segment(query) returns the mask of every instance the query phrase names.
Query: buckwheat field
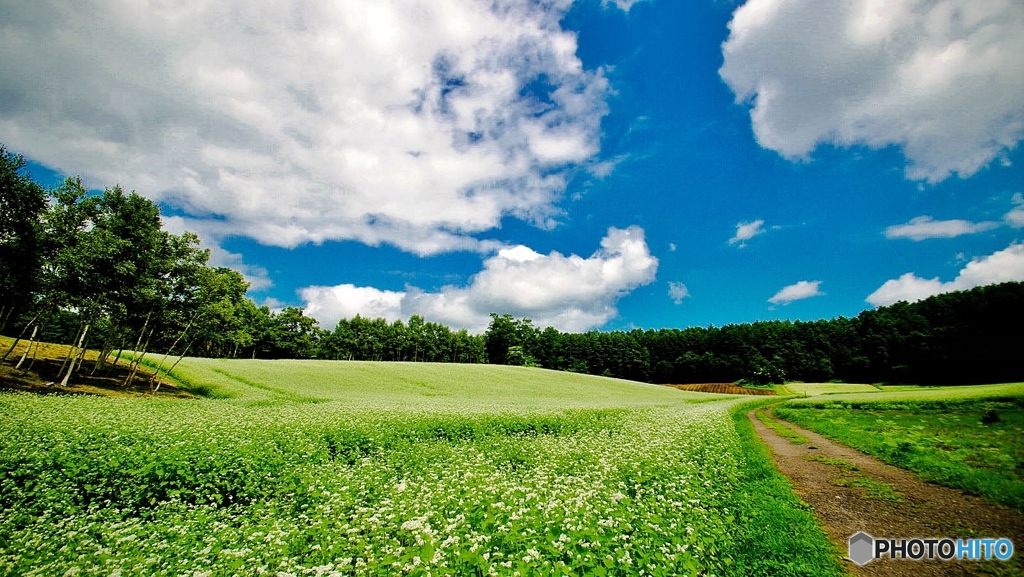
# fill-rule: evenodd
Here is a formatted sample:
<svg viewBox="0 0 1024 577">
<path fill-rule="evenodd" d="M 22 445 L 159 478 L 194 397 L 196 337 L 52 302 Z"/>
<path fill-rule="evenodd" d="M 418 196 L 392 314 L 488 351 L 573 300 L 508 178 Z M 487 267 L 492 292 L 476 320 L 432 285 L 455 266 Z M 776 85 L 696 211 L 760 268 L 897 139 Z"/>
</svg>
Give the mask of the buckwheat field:
<svg viewBox="0 0 1024 577">
<path fill-rule="evenodd" d="M 180 371 L 182 381 L 217 397 L 192 400 L 120 399 L 2 394 L 0 402 L 0 573 L 12 575 L 689 575 L 768 574 L 786 565 L 819 574 L 835 568 L 829 544 L 776 478 L 738 425 L 743 401 L 603 378 L 523 368 L 327 362 L 190 361 Z"/>
</svg>

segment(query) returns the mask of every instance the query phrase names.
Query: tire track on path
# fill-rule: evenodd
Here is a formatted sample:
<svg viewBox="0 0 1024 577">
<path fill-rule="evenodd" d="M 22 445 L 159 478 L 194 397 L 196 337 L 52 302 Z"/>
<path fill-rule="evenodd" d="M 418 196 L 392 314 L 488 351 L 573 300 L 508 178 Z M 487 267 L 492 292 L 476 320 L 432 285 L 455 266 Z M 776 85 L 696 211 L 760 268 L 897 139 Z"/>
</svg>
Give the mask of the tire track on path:
<svg viewBox="0 0 1024 577">
<path fill-rule="evenodd" d="M 1024 552 L 1016 548 L 1024 547 L 1024 516 L 1011 509 L 990 503 L 959 490 L 923 482 L 907 471 L 884 463 L 877 459 L 785 421 L 776 420 L 810 440 L 805 444 L 793 444 L 763 424 L 751 410 L 747 415 L 761 439 L 770 447 L 775 468 L 788 478 L 796 495 L 811 507 L 829 537 L 846 556 L 848 537 L 861 530 L 875 537 L 899 538 L 928 537 L 1005 537 L 1013 541 L 1016 550 L 1010 561 L 923 561 L 880 559 L 861 567 L 845 558 L 842 565 L 854 575 L 887 576 L 917 575 L 940 576 L 985 575 L 1024 575 Z"/>
</svg>

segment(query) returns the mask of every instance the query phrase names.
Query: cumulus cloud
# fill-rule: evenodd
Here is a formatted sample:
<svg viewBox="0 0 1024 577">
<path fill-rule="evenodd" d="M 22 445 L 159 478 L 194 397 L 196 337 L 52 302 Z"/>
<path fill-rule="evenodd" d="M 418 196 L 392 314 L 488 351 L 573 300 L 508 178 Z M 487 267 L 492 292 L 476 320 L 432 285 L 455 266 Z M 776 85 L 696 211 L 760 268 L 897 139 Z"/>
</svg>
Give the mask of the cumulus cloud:
<svg viewBox="0 0 1024 577">
<path fill-rule="evenodd" d="M 819 290 L 820 281 L 800 281 L 796 283 L 785 287 L 767 301 L 775 305 L 780 304 L 784 306 L 796 301 L 825 294 Z"/>
<path fill-rule="evenodd" d="M 471 235 L 494 228 L 509 214 L 546 228 L 560 213 L 556 205 L 573 170 L 592 162 L 599 149 L 601 118 L 606 114 L 609 85 L 601 70 L 585 70 L 576 54 L 576 37 L 559 26 L 573 0 L 316 2 L 312 0 L 132 2 L 39 0 L 6 5 L 0 29 L 0 48 L 6 57 L 0 96 L 0 133 L 9 147 L 62 172 L 82 175 L 91 187 L 121 183 L 175 207 L 193 219 L 216 221 L 222 236 L 240 235 L 283 248 L 332 239 L 352 239 L 373 245 L 386 242 L 418 254 L 481 249 Z"/>
<path fill-rule="evenodd" d="M 728 240 L 729 245 L 738 245 L 740 249 L 746 246 L 746 241 L 756 236 L 766 232 L 762 227 L 764 224 L 764 220 L 758 220 L 751 222 L 741 222 L 736 225 L 736 232 L 734 236 Z"/>
<path fill-rule="evenodd" d="M 683 299 L 690 296 L 688 289 L 683 283 L 679 282 L 670 281 L 668 294 L 675 304 L 681 304 Z"/>
<path fill-rule="evenodd" d="M 243 255 L 228 251 L 220 246 L 222 238 L 215 222 L 191 221 L 178 216 L 166 216 L 162 218 L 164 230 L 179 235 L 186 231 L 196 233 L 200 240 L 200 247 L 210 251 L 209 265 L 234 269 L 242 274 L 251 291 L 261 291 L 272 287 L 273 283 L 266 268 L 245 262 Z"/>
<path fill-rule="evenodd" d="M 900 146 L 907 160 L 906 177 L 935 183 L 954 173 L 966 178 L 1017 145 L 1024 135 L 1024 71 L 1019 54 L 1024 54 L 1024 3 L 1008 0 L 981 2 L 969 0 L 855 0 L 838 4 L 809 0 L 750 0 L 734 12 L 728 40 L 723 45 L 724 63 L 719 73 L 736 94 L 737 102 L 750 103 L 753 128 L 759 144 L 792 159 L 807 157 L 819 143 L 876 147 Z"/>
<path fill-rule="evenodd" d="M 309 316 L 318 319 L 322 325 L 334 327 L 341 318 L 351 319 L 358 315 L 367 318 L 384 318 L 390 321 L 402 319 L 401 308 L 404 292 L 382 290 L 372 287 L 359 287 L 348 283 L 329 287 L 313 286 L 299 290 L 299 295 L 306 304 L 305 313 Z"/>
<path fill-rule="evenodd" d="M 900 301 L 915 302 L 937 294 L 961 290 L 967 290 L 978 286 L 1013 281 L 1024 281 L 1024 244 L 1012 244 L 1007 248 L 982 258 L 975 258 L 965 266 L 952 281 L 942 282 L 939 278 L 925 279 L 908 272 L 896 279 L 890 279 L 867 297 L 866 301 L 875 306 L 885 306 Z"/>
<path fill-rule="evenodd" d="M 599 249 L 587 258 L 555 252 L 543 255 L 521 245 L 504 249 L 484 260 L 482 270 L 473 276 L 466 286 L 444 286 L 437 292 L 427 292 L 408 286 L 405 291 L 382 291 L 375 288 L 344 285 L 333 287 L 309 287 L 300 291 L 308 312 L 327 327 L 334 326 L 339 318 L 349 318 L 357 314 L 370 317 L 405 318 L 413 314 L 454 327 L 482 333 L 490 322 L 489 313 L 496 312 L 530 317 L 539 326 L 553 326 L 564 331 L 582 331 L 601 326 L 617 314 L 615 303 L 632 289 L 653 282 L 659 261 L 651 255 L 641 228 L 633 226 L 626 229 L 610 228 Z"/>
<path fill-rule="evenodd" d="M 978 223 L 962 220 L 951 220 L 937 221 L 928 216 L 921 216 L 911 219 L 907 224 L 888 226 L 884 233 L 886 237 L 891 239 L 900 238 L 908 238 L 915 241 L 938 238 L 951 238 L 966 234 L 971 234 L 991 230 L 1000 226 L 997 222 L 986 221 Z"/>
<path fill-rule="evenodd" d="M 1017 193 L 1013 197 L 1013 203 L 1017 206 L 1005 215 L 1004 216 L 1004 220 L 1011 226 L 1015 228 L 1020 228 L 1024 227 L 1024 195 Z"/>
</svg>

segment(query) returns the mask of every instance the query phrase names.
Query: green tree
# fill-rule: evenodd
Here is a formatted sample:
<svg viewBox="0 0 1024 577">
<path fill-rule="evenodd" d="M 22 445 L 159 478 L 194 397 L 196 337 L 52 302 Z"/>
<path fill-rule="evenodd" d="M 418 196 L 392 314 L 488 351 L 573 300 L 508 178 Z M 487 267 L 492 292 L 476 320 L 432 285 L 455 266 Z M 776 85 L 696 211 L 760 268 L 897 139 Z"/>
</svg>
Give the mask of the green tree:
<svg viewBox="0 0 1024 577">
<path fill-rule="evenodd" d="M 484 335 L 487 359 L 490 364 L 507 364 L 507 356 L 510 346 L 521 346 L 524 354 L 532 357 L 539 333 L 529 318 L 517 319 L 510 314 L 504 314 L 500 316 L 496 313 L 490 313 L 492 320 Z"/>
<path fill-rule="evenodd" d="M 275 358 L 289 358 L 300 359 L 313 357 L 320 337 L 320 331 L 316 319 L 304 315 L 304 310 L 300 307 L 285 307 L 282 311 L 273 317 L 273 348 Z"/>
<path fill-rule="evenodd" d="M 25 161 L 22 156 L 11 153 L 0 143 L 0 333 L 4 332 L 9 320 L 31 307 L 33 296 L 37 288 L 42 260 L 41 246 L 42 238 L 42 217 L 46 208 L 46 191 L 24 171 Z"/>
<path fill-rule="evenodd" d="M 506 355 L 506 364 L 513 366 L 522 366 L 526 365 L 526 356 L 523 352 L 522 346 L 518 345 L 514 345 L 508 348 Z"/>
<path fill-rule="evenodd" d="M 170 235 L 163 230 L 158 205 L 134 192 L 127 194 L 118 186 L 105 190 L 101 196 L 95 197 L 95 210 L 89 235 L 92 240 L 93 252 L 86 257 L 91 258 L 96 291 L 92 296 L 110 326 L 102 345 L 97 368 L 102 368 L 115 343 L 130 339 L 132 323 L 143 317 L 153 320 L 152 314 L 161 308 L 159 285 L 167 279 L 169 273 L 165 256 Z"/>
<path fill-rule="evenodd" d="M 564 369 L 564 362 L 561 356 L 561 333 L 556 329 L 552 327 L 547 327 L 539 333 L 535 341 L 533 354 L 536 358 L 539 365 L 546 368 L 555 369 Z"/>
<path fill-rule="evenodd" d="M 90 196 L 78 177 L 66 179 L 53 193 L 54 204 L 44 217 L 44 265 L 41 278 L 42 300 L 40 305 L 44 315 L 50 315 L 61 309 L 77 311 L 78 324 L 61 371 L 64 375 L 60 384 L 66 385 L 80 360 L 79 351 L 84 352 L 91 323 L 102 312 L 105 280 L 100 265 L 104 251 L 102 235 L 94 226 L 99 212 L 98 199 Z"/>
<path fill-rule="evenodd" d="M 517 336 L 515 319 L 509 313 L 500 316 L 496 313 L 490 313 L 491 321 L 488 328 L 484 334 L 487 362 L 491 364 L 507 364 L 507 355 L 511 346 L 521 345 Z"/>
</svg>

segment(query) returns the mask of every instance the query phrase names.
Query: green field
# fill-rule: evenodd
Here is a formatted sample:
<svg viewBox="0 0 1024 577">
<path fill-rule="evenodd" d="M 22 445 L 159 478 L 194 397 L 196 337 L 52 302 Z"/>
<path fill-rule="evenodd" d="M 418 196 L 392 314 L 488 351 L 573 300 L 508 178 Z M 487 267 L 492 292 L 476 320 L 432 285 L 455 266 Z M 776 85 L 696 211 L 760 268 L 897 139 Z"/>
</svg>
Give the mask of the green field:
<svg viewBox="0 0 1024 577">
<path fill-rule="evenodd" d="M 243 403 L 277 401 L 315 402 L 342 401 L 346 407 L 354 409 L 447 412 L 483 412 L 583 408 L 619 408 L 669 405 L 722 399 L 717 394 L 683 393 L 668 388 L 624 380 L 533 368 L 477 364 L 461 365 L 446 363 L 393 363 L 362 361 L 242 360 L 186 359 L 175 370 L 175 378 L 187 388 L 201 388 L 205 393 Z"/>
<path fill-rule="evenodd" d="M 852 406 L 868 403 L 885 402 L 891 404 L 903 402 L 916 403 L 924 402 L 943 403 L 955 403 L 967 400 L 993 398 L 1014 398 L 1024 395 L 1024 383 L 1011 383 L 1005 384 L 932 387 L 906 386 L 882 387 L 881 391 L 865 392 L 857 391 L 850 393 L 835 393 L 824 399 L 793 400 L 790 405 L 808 404 L 815 407 L 821 403 L 841 403 Z"/>
<path fill-rule="evenodd" d="M 854 393 L 875 393 L 880 391 L 876 386 L 867 384 L 823 383 L 789 383 L 777 387 L 777 391 L 780 395 L 813 396 Z"/>
<path fill-rule="evenodd" d="M 1024 383 L 961 387 L 923 388 L 902 387 L 886 392 L 840 395 L 795 400 L 775 409 L 776 415 L 868 453 L 897 466 L 913 471 L 925 480 L 961 489 L 1019 510 L 1024 510 L 1024 395 Z"/>
<path fill-rule="evenodd" d="M 186 359 L 175 372 L 182 385 L 209 397 L 193 400 L 0 394 L 0 575 L 515 575 L 697 575 L 839 575 L 838 554 L 772 467 L 744 415 L 763 400 L 731 399 L 612 379 L 518 367 L 304 361 L 218 361 Z"/>
</svg>

